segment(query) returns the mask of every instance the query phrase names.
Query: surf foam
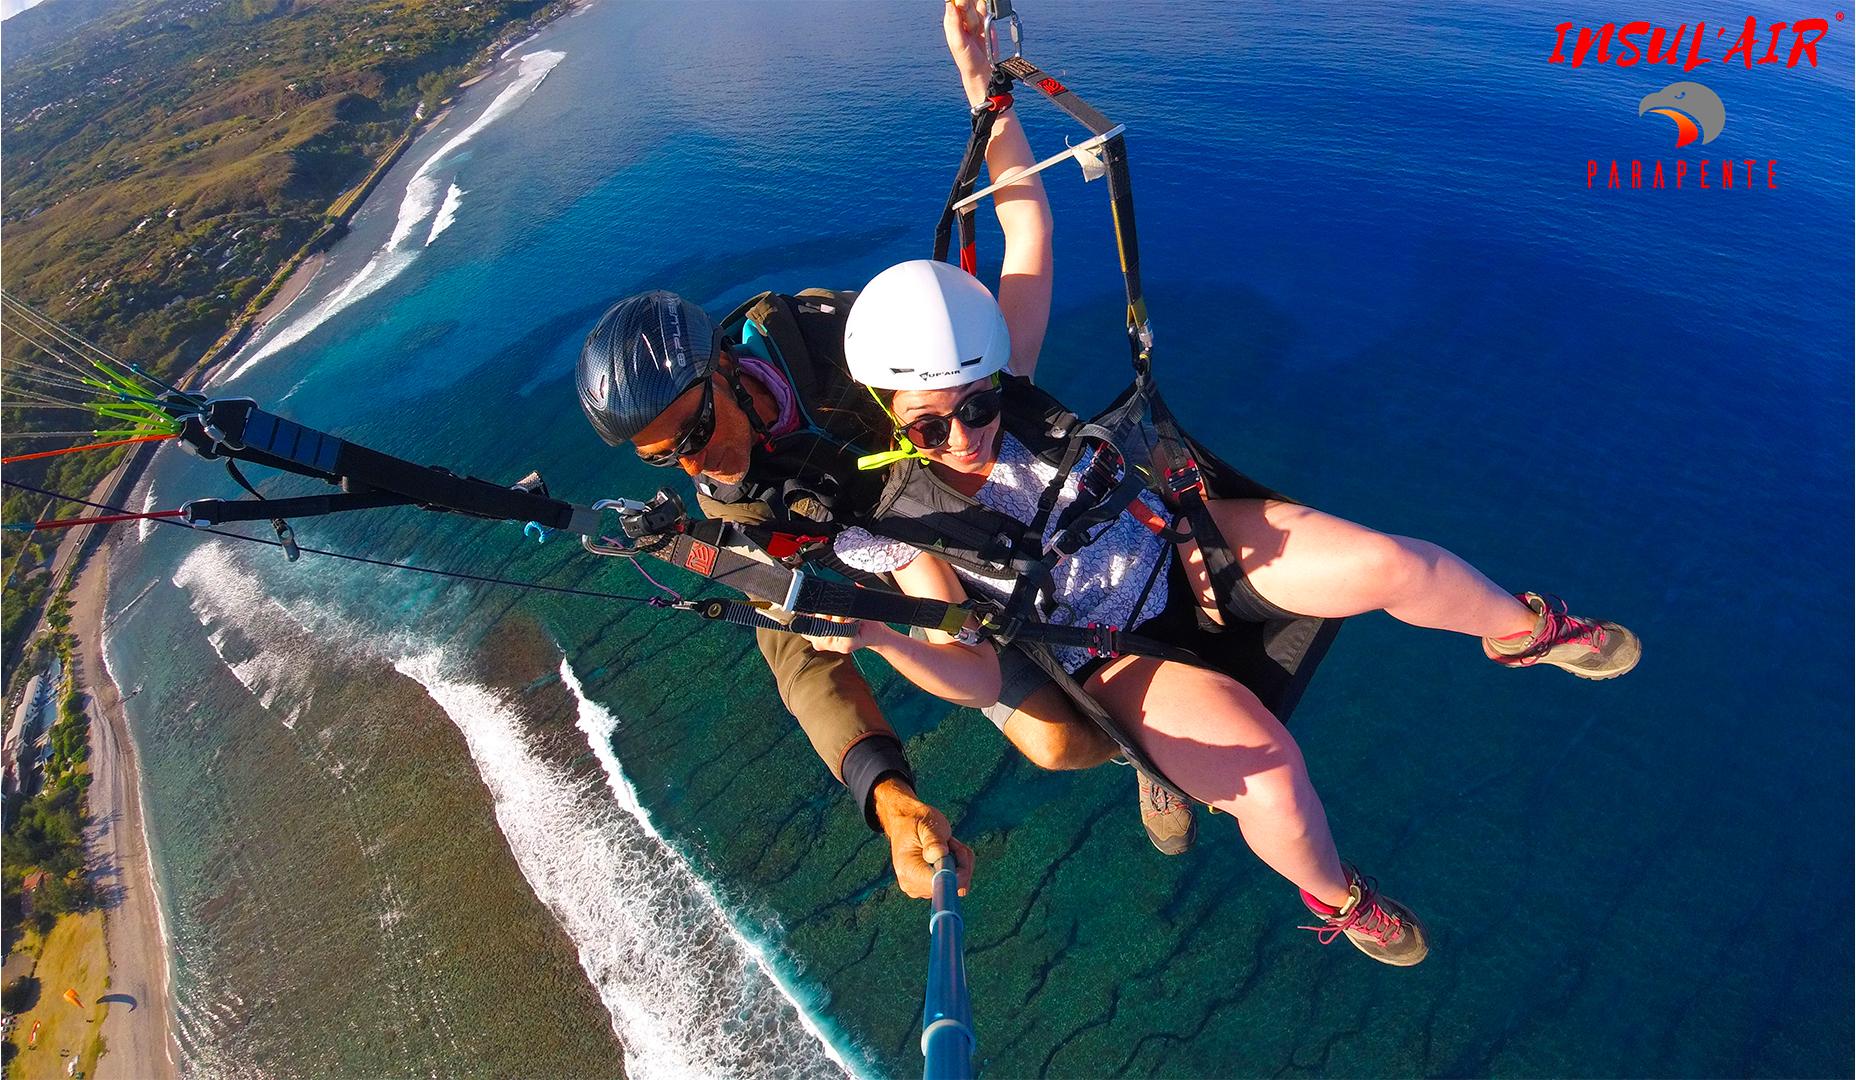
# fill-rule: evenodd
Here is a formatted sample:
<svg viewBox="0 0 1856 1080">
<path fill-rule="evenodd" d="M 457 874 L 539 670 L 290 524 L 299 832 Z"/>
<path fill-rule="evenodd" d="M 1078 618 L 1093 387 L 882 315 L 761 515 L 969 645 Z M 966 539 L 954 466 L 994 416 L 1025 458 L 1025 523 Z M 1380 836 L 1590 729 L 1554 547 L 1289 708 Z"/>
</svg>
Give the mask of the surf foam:
<svg viewBox="0 0 1856 1080">
<path fill-rule="evenodd" d="M 200 545 L 188 553 L 175 571 L 171 582 L 188 593 L 190 610 L 205 631 L 205 639 L 227 669 L 268 713 L 277 717 L 286 728 L 292 729 L 311 703 L 312 693 L 306 658 L 296 650 L 280 647 L 280 643 L 302 635 L 308 621 L 275 598 L 256 574 L 236 564 L 224 542 Z"/>
<path fill-rule="evenodd" d="M 619 806 L 634 818 L 645 832 L 683 865 L 650 818 L 612 748 L 612 738 L 619 724 L 618 717 L 609 710 L 588 698 L 569 661 L 564 656 L 559 670 L 563 683 L 575 698 L 577 711 L 576 725 L 585 735 L 607 778 L 608 786 Z M 834 1045 L 803 1004 L 803 997 L 777 969 L 761 945 L 731 924 L 730 933 L 751 956 L 763 975 L 775 984 L 791 1005 L 804 1028 L 820 1045 L 833 1063 L 850 1075 L 857 1075 L 844 1052 Z M 726 909 L 705 880 L 691 873 L 690 880 L 701 892 L 715 915 L 727 920 Z"/>
<path fill-rule="evenodd" d="M 156 494 L 152 482 L 146 487 L 141 513 L 149 513 L 155 509 Z M 138 540 L 146 540 L 154 527 L 154 523 L 152 519 L 145 518 L 137 522 Z"/>
<path fill-rule="evenodd" d="M 433 221 L 425 242 L 427 247 L 455 221 L 464 191 L 454 182 L 450 186 L 436 216 Z"/>
<path fill-rule="evenodd" d="M 449 675 L 442 651 L 397 662 L 396 669 L 419 682 L 460 728 L 493 799 L 496 817 L 524 876 L 579 948 L 580 963 L 611 1015 L 615 1033 L 626 1048 L 626 1074 L 636 1080 L 704 1076 L 845 1074 L 850 1072 L 773 978 L 755 949 L 737 934 L 701 879 L 650 828 L 607 745 L 602 758 L 617 806 L 534 753 L 513 703 L 499 694 Z M 570 680 L 580 703 L 580 723 L 598 752 L 617 720 L 585 699 Z"/>
<path fill-rule="evenodd" d="M 435 643 L 399 629 L 370 629 L 328 601 L 326 588 L 314 596 L 277 597 L 245 555 L 221 541 L 196 548 L 175 571 L 173 582 L 188 591 L 191 609 L 229 669 L 264 706 L 288 706 L 308 697 L 306 664 L 323 662 L 289 647 L 294 642 L 332 643 L 385 661 L 420 684 L 460 731 L 493 802 L 493 813 L 525 880 L 575 944 L 581 968 L 608 1011 L 614 1032 L 626 1048 L 625 1072 L 635 1080 L 696 1076 L 785 1075 L 856 1075 L 861 1054 L 839 1052 L 799 1003 L 804 997 L 778 974 L 765 949 L 739 930 L 711 888 L 656 831 L 610 746 L 618 717 L 588 699 L 565 659 L 559 673 L 576 702 L 576 723 L 601 764 L 604 783 L 575 775 L 537 753 L 516 700 L 470 681 Z M 211 994 L 176 1001 L 188 1067 L 226 1076 L 225 1037 L 198 1008 Z M 378 914 L 382 934 L 415 931 L 399 918 L 397 897 L 383 894 Z M 270 655 L 244 656 L 253 645 Z"/>
</svg>

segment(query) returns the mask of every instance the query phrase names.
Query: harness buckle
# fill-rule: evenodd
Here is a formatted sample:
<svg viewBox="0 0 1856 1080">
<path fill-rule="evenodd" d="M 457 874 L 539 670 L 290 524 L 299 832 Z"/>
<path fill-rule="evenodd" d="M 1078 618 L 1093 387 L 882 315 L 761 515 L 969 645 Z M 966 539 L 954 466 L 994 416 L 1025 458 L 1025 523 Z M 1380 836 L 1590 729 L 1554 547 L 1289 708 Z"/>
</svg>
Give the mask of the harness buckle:
<svg viewBox="0 0 1856 1080">
<path fill-rule="evenodd" d="M 581 538 L 582 547 L 590 553 L 609 556 L 632 557 L 662 544 L 647 546 L 649 541 L 661 541 L 666 534 L 682 532 L 687 519 L 683 505 L 675 493 L 663 488 L 648 503 L 624 498 L 600 500 L 591 505 L 596 515 L 605 510 L 613 510 L 618 517 L 619 535 L 601 534 L 597 536 L 585 535 Z"/>
<path fill-rule="evenodd" d="M 1012 94 L 1008 93 L 990 94 L 979 103 L 970 109 L 970 115 L 976 119 L 989 114 L 997 115 L 1012 107 L 1014 103 L 1014 98 Z"/>
<path fill-rule="evenodd" d="M 281 518 L 273 518 L 270 523 L 287 560 L 293 563 L 299 561 L 301 552 L 294 533 L 293 529 L 287 521 Z"/>
<path fill-rule="evenodd" d="M 635 541 L 655 538 L 666 532 L 679 532 L 687 518 L 685 509 L 679 497 L 667 488 L 661 488 L 648 503 L 639 503 L 629 500 L 618 500 L 626 505 L 620 515 L 622 527 L 627 537 Z"/>
<path fill-rule="evenodd" d="M 796 533 L 776 532 L 770 536 L 764 550 L 774 559 L 786 562 L 799 557 L 801 553 L 815 545 L 827 543 L 831 537 L 820 535 L 808 535 Z"/>
<path fill-rule="evenodd" d="M 1200 468 L 1195 460 L 1188 457 L 1184 466 L 1177 469 L 1167 468 L 1165 475 L 1169 490 L 1177 497 L 1194 490 L 1202 501 L 1209 498 Z"/>
</svg>

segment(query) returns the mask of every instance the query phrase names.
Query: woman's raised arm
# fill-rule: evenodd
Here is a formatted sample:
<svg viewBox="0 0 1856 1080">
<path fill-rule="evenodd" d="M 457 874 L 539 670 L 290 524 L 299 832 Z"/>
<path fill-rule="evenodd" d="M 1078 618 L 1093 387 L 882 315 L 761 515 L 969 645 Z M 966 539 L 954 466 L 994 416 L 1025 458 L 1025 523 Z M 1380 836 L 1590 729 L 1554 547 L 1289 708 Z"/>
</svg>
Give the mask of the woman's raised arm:
<svg viewBox="0 0 1856 1080">
<path fill-rule="evenodd" d="M 991 198 L 1006 241 L 997 298 L 1010 331 L 1013 350 L 1009 369 L 1016 375 L 1032 378 L 1049 321 L 1053 283 L 1052 216 L 1041 178 L 1035 174 L 996 190 Z M 991 63 L 980 0 L 948 0 L 944 15 L 944 30 L 971 107 L 985 101 Z M 1036 162 L 1015 109 L 1008 109 L 996 118 L 986 153 L 988 170 L 994 183 Z"/>
</svg>

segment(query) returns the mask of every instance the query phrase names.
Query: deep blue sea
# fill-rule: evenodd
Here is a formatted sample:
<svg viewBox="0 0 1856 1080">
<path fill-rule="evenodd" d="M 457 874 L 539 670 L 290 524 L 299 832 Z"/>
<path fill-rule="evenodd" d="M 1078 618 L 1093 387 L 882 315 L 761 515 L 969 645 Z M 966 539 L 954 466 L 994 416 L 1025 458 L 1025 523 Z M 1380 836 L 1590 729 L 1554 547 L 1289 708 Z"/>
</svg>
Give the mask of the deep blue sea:
<svg viewBox="0 0 1856 1080">
<path fill-rule="evenodd" d="M 1144 842 L 1125 770 L 1043 775 L 1017 758 L 980 716 L 926 699 L 865 657 L 931 799 L 979 854 L 966 920 L 979 1060 L 986 1076 L 1848 1076 L 1851 1070 L 1852 690 L 1852 23 L 1821 8 L 1481 4 L 1368 7 L 1021 0 L 1027 55 L 1126 127 L 1160 383 L 1188 426 L 1253 477 L 1334 514 L 1446 545 L 1510 588 L 1545 591 L 1641 633 L 1646 660 L 1616 683 L 1496 668 L 1471 641 L 1369 616 L 1350 621 L 1292 722 L 1344 853 L 1425 918 L 1435 951 L 1418 969 L 1388 969 L 1306 933 L 1296 893 L 1254 860 L 1225 819 L 1204 819 L 1196 852 L 1167 860 Z M 865 829 L 782 707 L 746 633 L 618 603 L 476 586 L 147 528 L 114 548 L 109 655 L 143 750 L 183 1047 L 197 1075 L 911 1075 L 916 1069 L 927 907 L 895 893 L 883 842 Z M 647 495 L 665 479 L 599 442 L 578 413 L 570 376 L 581 339 L 610 301 L 645 287 L 669 287 L 719 311 L 764 288 L 858 287 L 888 263 L 924 255 L 968 125 L 934 4 L 596 2 L 524 43 L 407 152 L 304 296 L 226 369 L 215 388 L 392 453 L 511 483 L 534 467 L 571 500 Z M 1067 163 L 1045 174 L 1058 225 L 1056 314 L 1039 377 L 1078 410 L 1105 404 L 1129 376 L 1106 188 Z M 630 567 L 500 525 L 401 508 L 300 524 L 304 545 L 603 591 L 647 591 Z M 1708 24 L 1702 53 L 1719 58 L 1747 18 L 1829 21 L 1815 64 L 1763 66 L 1551 64 L 1557 23 Z M 1717 139 L 1685 148 L 1641 99 L 1685 79 L 1713 89 L 1728 118 Z M 140 503 L 238 494 L 216 467 L 164 450 Z M 1683 189 L 1607 189 L 1611 160 L 1675 163 L 1690 162 Z M 1086 134 L 1027 90 L 1017 106 L 1042 154 Z"/>
</svg>

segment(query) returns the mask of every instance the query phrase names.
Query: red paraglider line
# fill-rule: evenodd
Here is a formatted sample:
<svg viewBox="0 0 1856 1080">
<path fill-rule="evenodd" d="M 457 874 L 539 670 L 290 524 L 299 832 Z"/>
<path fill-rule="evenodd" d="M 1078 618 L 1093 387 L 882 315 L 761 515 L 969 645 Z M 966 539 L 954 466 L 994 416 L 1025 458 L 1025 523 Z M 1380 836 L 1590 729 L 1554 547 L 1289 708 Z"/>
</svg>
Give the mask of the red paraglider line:
<svg viewBox="0 0 1856 1080">
<path fill-rule="evenodd" d="M 147 435 L 117 440 L 0 458 L 0 464 L 9 464 L 71 453 L 109 448 L 143 442 L 158 441 L 176 438 L 176 434 L 148 434 Z"/>
</svg>

